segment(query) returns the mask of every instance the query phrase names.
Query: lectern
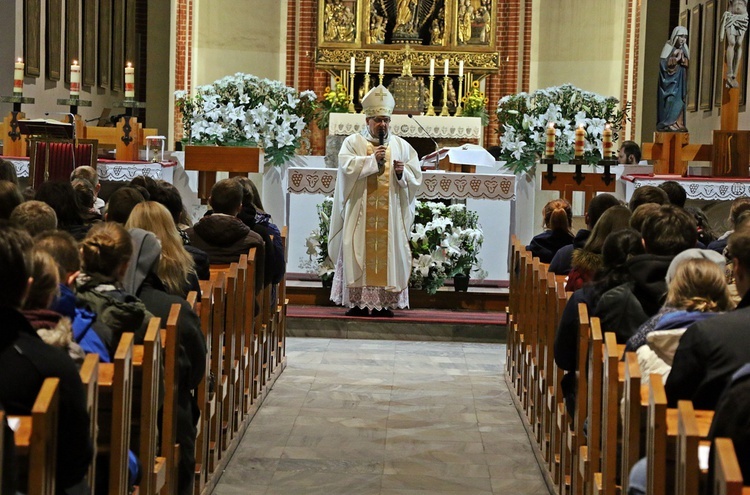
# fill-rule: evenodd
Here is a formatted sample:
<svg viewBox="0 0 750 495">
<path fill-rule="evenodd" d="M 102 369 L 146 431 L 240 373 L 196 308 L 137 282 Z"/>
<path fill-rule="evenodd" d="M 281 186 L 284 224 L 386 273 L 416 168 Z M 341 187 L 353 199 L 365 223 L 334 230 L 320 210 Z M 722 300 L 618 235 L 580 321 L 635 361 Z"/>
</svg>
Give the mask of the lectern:
<svg viewBox="0 0 750 495">
<path fill-rule="evenodd" d="M 204 204 L 209 198 L 211 189 L 216 181 L 216 172 L 229 172 L 229 176 L 245 176 L 249 173 L 256 173 L 260 170 L 259 165 L 260 149 L 256 147 L 204 146 L 189 146 L 185 146 L 185 169 L 199 171 L 198 196 Z"/>
</svg>

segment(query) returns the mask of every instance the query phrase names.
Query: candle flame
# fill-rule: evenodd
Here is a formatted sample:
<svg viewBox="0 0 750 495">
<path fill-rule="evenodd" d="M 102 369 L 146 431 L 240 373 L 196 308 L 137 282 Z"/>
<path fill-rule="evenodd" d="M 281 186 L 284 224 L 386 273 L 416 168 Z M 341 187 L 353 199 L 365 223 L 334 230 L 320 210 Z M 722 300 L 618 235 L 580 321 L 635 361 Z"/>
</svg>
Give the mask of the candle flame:
<svg viewBox="0 0 750 495">
<path fill-rule="evenodd" d="M 553 122 L 549 122 L 548 124 L 548 128 L 550 129 L 554 129 L 555 128 L 555 124 Z"/>
<path fill-rule="evenodd" d="M 23 62 L 23 60 L 20 56 L 18 59 L 17 57 L 17 62 L 19 63 Z"/>
<path fill-rule="evenodd" d="M 606 131 L 607 130 L 610 130 L 611 128 L 610 124 L 608 122 L 605 126 Z"/>
<path fill-rule="evenodd" d="M 73 60 L 72 63 L 72 64 L 77 66 L 78 65 L 78 61 L 77 60 Z"/>
<path fill-rule="evenodd" d="M 127 68 L 131 68 L 132 67 L 132 63 L 131 62 L 127 62 Z"/>
</svg>

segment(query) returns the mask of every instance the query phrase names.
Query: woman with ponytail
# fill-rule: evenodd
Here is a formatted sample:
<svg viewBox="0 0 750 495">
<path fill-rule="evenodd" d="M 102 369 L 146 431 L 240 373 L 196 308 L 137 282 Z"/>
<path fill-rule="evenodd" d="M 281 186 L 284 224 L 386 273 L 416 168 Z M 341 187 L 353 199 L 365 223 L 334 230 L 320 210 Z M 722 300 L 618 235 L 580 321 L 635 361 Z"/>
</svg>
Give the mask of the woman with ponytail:
<svg viewBox="0 0 750 495">
<path fill-rule="evenodd" d="M 677 256 L 670 265 L 667 275 L 668 290 L 665 304 L 657 314 L 647 320 L 627 342 L 626 351 L 636 351 L 643 377 L 656 372 L 666 379 L 671 369 L 673 358 L 681 337 L 687 327 L 698 321 L 715 316 L 734 307 L 724 274 L 724 257 L 710 250 L 689 249 Z"/>
<path fill-rule="evenodd" d="M 543 223 L 545 230 L 543 233 L 537 235 L 532 239 L 530 245 L 526 248 L 531 251 L 534 257 L 538 257 L 542 263 L 550 263 L 555 254 L 560 248 L 573 243 L 574 237 L 572 230 L 572 211 L 570 203 L 566 200 L 562 198 L 548 202 L 543 209 Z"/>
</svg>

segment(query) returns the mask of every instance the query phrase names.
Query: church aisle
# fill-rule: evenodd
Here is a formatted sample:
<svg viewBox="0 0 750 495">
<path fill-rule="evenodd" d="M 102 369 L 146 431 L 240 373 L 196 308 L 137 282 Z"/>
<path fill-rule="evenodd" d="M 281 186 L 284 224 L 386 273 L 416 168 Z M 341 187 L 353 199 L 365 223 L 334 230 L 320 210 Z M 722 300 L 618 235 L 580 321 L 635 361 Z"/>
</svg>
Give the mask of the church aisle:
<svg viewBox="0 0 750 495">
<path fill-rule="evenodd" d="M 502 375 L 505 345 L 492 344 L 288 338 L 288 365 L 258 412 L 214 491 L 216 495 L 255 494 L 311 494 L 436 495 L 542 494 L 548 493 L 526 434 Z"/>
</svg>

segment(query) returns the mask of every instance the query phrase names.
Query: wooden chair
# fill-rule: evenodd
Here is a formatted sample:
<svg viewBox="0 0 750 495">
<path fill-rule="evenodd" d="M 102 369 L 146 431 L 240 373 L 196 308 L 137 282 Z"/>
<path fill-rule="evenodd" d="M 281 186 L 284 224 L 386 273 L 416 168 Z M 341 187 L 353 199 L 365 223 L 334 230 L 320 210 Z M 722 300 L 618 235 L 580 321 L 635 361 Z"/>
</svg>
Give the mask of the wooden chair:
<svg viewBox="0 0 750 495">
<path fill-rule="evenodd" d="M 56 495 L 56 485 L 57 439 L 59 416 L 59 378 L 46 378 L 43 383 L 38 393 L 29 416 L 13 416 L 20 422 L 14 434 L 17 458 L 19 465 L 27 464 L 28 470 L 25 491 L 28 495 Z"/>
<path fill-rule="evenodd" d="M 99 390 L 99 429 L 97 441 L 97 450 L 100 457 L 96 462 L 106 462 L 109 468 L 109 493 L 115 495 L 127 494 L 129 481 L 128 456 L 132 407 L 133 351 L 134 333 L 123 333 L 116 349 L 112 363 L 100 363 L 98 376 Z"/>
<path fill-rule="evenodd" d="M 180 304 L 175 303 L 171 306 L 162 340 L 164 355 L 164 384 L 165 388 L 162 419 L 160 455 L 165 458 L 165 479 L 164 489 L 166 493 L 176 493 L 178 480 L 179 446 L 177 442 L 177 409 L 179 377 L 178 352 L 178 324 L 181 308 Z"/>
<path fill-rule="evenodd" d="M 207 348 L 205 368 L 206 372 L 204 379 L 200 382 L 196 391 L 196 401 L 200 410 L 200 416 L 197 426 L 197 433 L 195 447 L 195 456 L 196 462 L 194 490 L 196 495 L 200 495 L 208 480 L 209 468 L 209 441 L 210 436 L 209 429 L 210 420 L 215 411 L 215 394 L 209 398 L 209 383 L 211 372 L 210 358 L 211 354 L 211 344 L 213 301 L 211 281 L 200 281 L 202 298 L 201 302 L 197 302 L 197 293 L 193 291 L 188 294 L 187 300 L 201 320 L 201 328 Z"/>
<path fill-rule="evenodd" d="M 743 488 L 743 482 L 742 473 L 736 455 L 732 440 L 728 438 L 716 438 L 712 447 L 715 466 L 715 474 L 713 484 L 713 495 L 746 495 L 750 492 L 747 488 Z"/>
<path fill-rule="evenodd" d="M 87 476 L 87 481 L 90 493 L 94 493 L 96 477 L 96 458 L 98 413 L 98 397 L 99 393 L 98 380 L 99 357 L 98 354 L 87 354 L 81 367 L 79 372 L 86 394 L 86 406 L 90 422 L 90 439 L 94 452 Z"/>
<path fill-rule="evenodd" d="M 621 466 L 621 478 L 622 488 L 621 493 L 627 493 L 628 487 L 628 476 L 633 466 L 640 459 L 641 441 L 640 436 L 642 415 L 641 386 L 641 374 L 636 354 L 632 352 L 625 353 L 624 374 L 625 378 L 623 396 L 623 407 L 624 411 L 623 424 Z"/>
<path fill-rule="evenodd" d="M 159 493 L 166 482 L 166 459 L 162 456 L 157 456 L 158 446 L 157 441 L 159 433 L 158 428 L 158 415 L 160 392 L 162 384 L 161 365 L 162 367 L 160 331 L 161 322 L 160 318 L 152 318 L 149 323 L 143 345 L 136 345 L 133 349 L 133 407 L 134 425 L 137 421 L 139 439 L 138 446 L 138 455 L 142 468 L 142 474 L 139 486 L 139 494 L 150 495 Z"/>
</svg>

